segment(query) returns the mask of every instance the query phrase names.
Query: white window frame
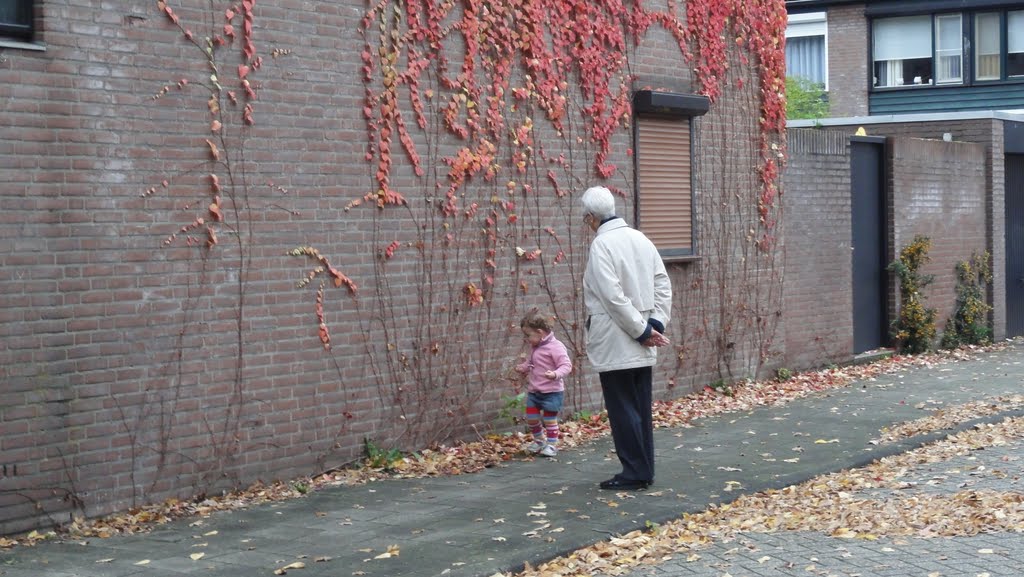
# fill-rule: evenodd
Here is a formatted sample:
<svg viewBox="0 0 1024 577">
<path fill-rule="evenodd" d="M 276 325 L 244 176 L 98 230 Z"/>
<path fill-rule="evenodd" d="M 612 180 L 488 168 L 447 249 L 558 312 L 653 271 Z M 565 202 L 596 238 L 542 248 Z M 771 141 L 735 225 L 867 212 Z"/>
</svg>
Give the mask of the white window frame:
<svg viewBox="0 0 1024 577">
<path fill-rule="evenodd" d="M 974 65 L 973 72 L 975 81 L 982 82 L 989 82 L 1002 80 L 1003 73 L 1002 66 L 1002 36 L 1003 32 L 1001 11 L 983 11 L 974 14 L 974 26 L 972 32 L 974 51 Z M 985 41 L 979 40 L 982 21 L 981 17 L 995 18 L 996 35 L 987 35 Z M 978 72 L 987 66 L 983 64 L 982 59 L 995 57 L 995 75 L 989 74 L 983 75 Z M 991 46 L 994 39 L 995 47 Z"/>
<path fill-rule="evenodd" d="M 813 13 L 793 14 L 789 15 L 785 36 L 787 40 L 791 38 L 822 37 L 824 45 L 823 50 L 824 90 L 827 92 L 829 88 L 829 48 L 827 20 L 827 12 L 815 12 Z"/>
<path fill-rule="evenodd" d="M 964 80 L 964 55 L 963 26 L 964 20 L 963 13 L 947 13 L 943 14 L 936 14 L 932 19 L 934 42 L 933 73 L 936 84 L 963 84 Z M 957 42 L 954 48 L 945 47 L 942 42 L 943 21 L 955 19 L 956 23 L 956 34 Z M 943 75 L 945 64 L 944 59 L 954 58 L 960 61 L 956 67 L 958 75 Z"/>
</svg>

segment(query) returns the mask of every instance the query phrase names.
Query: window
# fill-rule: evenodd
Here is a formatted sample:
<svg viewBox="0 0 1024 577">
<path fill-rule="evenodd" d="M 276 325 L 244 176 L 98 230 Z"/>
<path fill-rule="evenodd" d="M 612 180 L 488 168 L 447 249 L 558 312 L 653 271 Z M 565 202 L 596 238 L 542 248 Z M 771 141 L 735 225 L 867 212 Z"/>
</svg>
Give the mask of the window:
<svg viewBox="0 0 1024 577">
<path fill-rule="evenodd" d="M 786 32 L 786 44 L 785 53 L 787 76 L 803 78 L 820 85 L 827 90 L 827 45 L 826 36 L 827 30 L 826 15 L 823 11 L 819 13 L 790 15 Z"/>
<path fill-rule="evenodd" d="M 1000 80 L 1002 76 L 1001 69 L 1001 55 L 1002 33 L 1000 13 L 984 13 L 975 16 L 975 23 L 974 38 L 976 38 L 975 57 L 975 80 Z"/>
<path fill-rule="evenodd" d="M 663 257 L 694 255 L 691 171 L 691 122 L 689 117 L 673 118 L 638 116 L 636 120 L 637 131 L 636 135 L 637 213 L 638 227 L 655 245 Z"/>
<path fill-rule="evenodd" d="M 33 0 L 0 0 L 0 38 L 7 37 L 28 41 L 32 39 L 33 31 Z"/>
<path fill-rule="evenodd" d="M 1024 11 L 1012 11 L 1007 13 L 1007 77 L 1020 77 L 1024 76 Z"/>
<path fill-rule="evenodd" d="M 950 15 L 943 15 L 935 17 L 936 31 L 936 60 L 937 68 L 935 76 L 938 84 L 950 83 L 960 83 L 964 80 L 962 74 L 963 42 L 962 21 L 960 13 Z"/>
<path fill-rule="evenodd" d="M 932 62 L 933 55 L 932 40 L 932 17 L 928 15 L 879 19 L 873 22 L 874 86 L 881 87 L 932 84 L 934 76 Z"/>
</svg>

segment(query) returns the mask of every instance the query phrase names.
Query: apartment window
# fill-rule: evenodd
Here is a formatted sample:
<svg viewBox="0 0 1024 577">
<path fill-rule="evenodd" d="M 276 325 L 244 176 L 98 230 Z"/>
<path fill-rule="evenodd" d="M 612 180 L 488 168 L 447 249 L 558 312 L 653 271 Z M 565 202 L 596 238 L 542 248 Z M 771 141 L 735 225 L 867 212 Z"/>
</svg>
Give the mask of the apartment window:
<svg viewBox="0 0 1024 577">
<path fill-rule="evenodd" d="M 1001 54 L 1002 36 L 1001 15 L 997 13 L 984 13 L 975 15 L 974 39 L 976 37 L 975 48 L 975 79 L 983 81 L 990 80 L 998 80 L 1002 79 Z"/>
<path fill-rule="evenodd" d="M 785 55 L 787 76 L 803 78 L 820 85 L 827 90 L 827 31 L 826 14 L 822 12 L 807 14 L 794 14 L 789 16 L 786 32 L 786 42 Z"/>
<path fill-rule="evenodd" d="M 1007 13 L 1007 76 L 1012 78 L 1015 77 L 1024 77 L 1024 11 L 1012 11 Z"/>
<path fill-rule="evenodd" d="M 29 0 L 0 0 L 0 38 L 12 38 L 27 41 L 32 39 L 33 31 L 33 2 Z"/>
<path fill-rule="evenodd" d="M 691 180 L 691 119 L 687 117 L 676 118 L 637 116 L 636 123 L 637 225 L 655 245 L 663 257 L 694 255 L 693 228 L 693 198 Z"/>
<path fill-rule="evenodd" d="M 873 23 L 874 86 L 879 87 L 912 86 L 912 85 L 933 84 L 935 76 L 933 70 L 932 15 L 877 19 Z"/>
<path fill-rule="evenodd" d="M 960 14 L 935 16 L 936 32 L 935 36 L 936 46 L 935 56 L 936 62 L 936 83 L 940 84 L 951 83 L 962 83 L 963 33 L 962 18 Z"/>
</svg>

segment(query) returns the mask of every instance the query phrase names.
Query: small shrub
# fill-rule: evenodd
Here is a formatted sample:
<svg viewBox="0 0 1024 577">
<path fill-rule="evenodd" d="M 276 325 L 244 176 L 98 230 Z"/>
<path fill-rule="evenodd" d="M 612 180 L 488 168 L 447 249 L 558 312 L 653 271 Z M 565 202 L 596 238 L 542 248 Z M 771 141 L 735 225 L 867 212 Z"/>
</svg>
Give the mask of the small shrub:
<svg viewBox="0 0 1024 577">
<path fill-rule="evenodd" d="M 900 309 L 898 318 L 893 321 L 892 334 L 899 351 L 909 354 L 916 354 L 928 351 L 931 347 L 936 334 L 935 322 L 936 312 L 934 308 L 924 307 L 922 290 L 933 281 L 933 276 L 921 274 L 921 269 L 931 258 L 927 255 L 931 245 L 930 238 L 918 234 L 911 243 L 903 248 L 898 259 L 887 267 L 896 274 L 899 280 L 899 293 Z"/>
<path fill-rule="evenodd" d="M 368 438 L 364 438 L 365 462 L 366 466 L 376 469 L 388 469 L 396 462 L 403 458 L 403 454 L 396 448 L 384 449 L 378 446 Z"/>
<path fill-rule="evenodd" d="M 731 386 L 723 379 L 719 379 L 708 385 L 708 389 L 709 388 L 718 393 L 727 396 L 732 396 L 734 392 Z"/>
<path fill-rule="evenodd" d="M 987 315 L 993 308 L 984 301 L 985 286 L 992 282 L 991 270 L 989 265 L 990 255 L 987 251 L 979 255 L 974 253 L 969 260 L 959 262 L 956 266 L 957 277 L 956 304 L 953 314 L 947 321 L 941 343 L 942 348 L 952 349 L 964 345 L 989 344 L 991 337 L 991 330 L 987 322 Z"/>
<path fill-rule="evenodd" d="M 499 419 L 509 421 L 514 427 L 522 420 L 522 416 L 525 410 L 525 406 L 526 392 L 502 397 L 502 407 L 498 413 Z"/>
<path fill-rule="evenodd" d="M 585 410 L 580 410 L 573 413 L 572 420 L 577 421 L 581 421 L 588 422 L 592 420 L 593 415 L 591 411 Z"/>
<path fill-rule="evenodd" d="M 776 377 L 778 381 L 783 382 L 790 380 L 794 376 L 791 370 L 787 368 L 779 368 L 776 372 Z"/>
</svg>

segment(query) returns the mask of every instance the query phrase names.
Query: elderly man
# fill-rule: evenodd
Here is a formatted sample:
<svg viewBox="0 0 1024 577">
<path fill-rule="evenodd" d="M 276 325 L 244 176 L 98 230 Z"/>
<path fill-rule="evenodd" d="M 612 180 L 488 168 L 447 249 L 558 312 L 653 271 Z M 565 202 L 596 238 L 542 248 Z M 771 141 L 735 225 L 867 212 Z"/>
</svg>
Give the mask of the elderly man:
<svg viewBox="0 0 1024 577">
<path fill-rule="evenodd" d="M 628 226 L 626 222 L 615 215 L 615 199 L 606 187 L 591 187 L 581 197 L 585 223 L 596 233 L 591 245 L 584 277 L 584 302 L 587 314 L 586 348 L 589 360 L 599 375 L 615 448 L 622 467 L 622 472 L 600 483 L 600 488 L 611 490 L 638 490 L 647 488 L 654 480 L 654 460 L 652 406 L 652 368 L 656 361 L 656 347 L 668 345 L 670 341 L 663 335 L 671 313 L 671 284 L 663 262 L 654 244 L 642 233 Z"/>
</svg>

